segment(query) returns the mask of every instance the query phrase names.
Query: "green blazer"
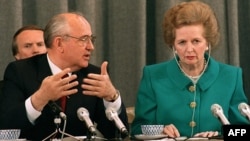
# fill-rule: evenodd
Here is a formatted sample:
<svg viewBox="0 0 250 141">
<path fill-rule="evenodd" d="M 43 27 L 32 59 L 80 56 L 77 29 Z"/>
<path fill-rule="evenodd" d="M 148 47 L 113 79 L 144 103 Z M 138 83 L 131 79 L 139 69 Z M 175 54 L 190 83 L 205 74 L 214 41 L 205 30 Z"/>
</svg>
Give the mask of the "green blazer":
<svg viewBox="0 0 250 141">
<path fill-rule="evenodd" d="M 243 90 L 242 73 L 241 68 L 220 63 L 211 58 L 210 59 L 207 68 L 199 80 L 196 85 L 196 89 L 192 89 L 194 85 L 191 80 L 184 75 L 180 70 L 175 60 L 175 59 L 165 62 L 149 66 L 145 66 L 143 70 L 143 75 L 139 86 L 135 108 L 135 118 L 131 126 L 131 135 L 141 134 L 141 125 L 146 124 L 162 124 L 166 125 L 170 124 L 174 124 L 177 128 L 182 136 L 192 137 L 194 134 L 205 131 L 217 131 L 221 132 L 222 124 L 211 112 L 211 105 L 216 103 L 221 106 L 226 116 L 231 124 L 249 124 L 248 120 L 240 114 L 238 107 L 239 103 L 244 102 L 248 103 L 248 101 Z"/>
</svg>

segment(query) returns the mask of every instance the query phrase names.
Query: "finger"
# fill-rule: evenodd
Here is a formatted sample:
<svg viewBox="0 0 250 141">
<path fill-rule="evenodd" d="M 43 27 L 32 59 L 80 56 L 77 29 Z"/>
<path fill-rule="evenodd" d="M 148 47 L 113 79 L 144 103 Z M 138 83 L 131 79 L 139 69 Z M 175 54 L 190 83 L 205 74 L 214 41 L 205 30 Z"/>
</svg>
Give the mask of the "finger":
<svg viewBox="0 0 250 141">
<path fill-rule="evenodd" d="M 98 74 L 90 73 L 89 75 L 88 73 L 88 78 L 91 79 L 95 80 L 102 81 L 103 79 L 102 75 Z"/>
<path fill-rule="evenodd" d="M 63 86 L 64 87 L 63 90 L 65 90 L 74 89 L 72 88 L 78 85 L 78 81 L 73 81 L 75 82 L 68 83 Z"/>
<path fill-rule="evenodd" d="M 208 132 L 207 136 L 205 137 L 213 137 L 214 136 L 214 132 Z"/>
<path fill-rule="evenodd" d="M 204 133 L 200 135 L 203 137 L 209 137 L 207 136 L 211 133 L 207 131 L 206 132 L 202 132 Z"/>
<path fill-rule="evenodd" d="M 200 135 L 200 133 L 198 133 L 193 136 L 195 137 L 199 137 Z"/>
<path fill-rule="evenodd" d="M 203 132 L 195 134 L 194 137 L 210 137 L 214 136 L 214 133 L 216 132 L 209 131 L 205 131 L 207 132 Z"/>
<path fill-rule="evenodd" d="M 218 130 L 217 132 L 216 130 L 214 133 L 214 136 L 218 136 L 219 134 Z"/>
<path fill-rule="evenodd" d="M 174 133 L 170 132 L 172 131 L 167 128 L 164 128 L 164 134 L 165 134 L 169 137 L 174 138 L 174 136 L 175 138 Z"/>
<path fill-rule="evenodd" d="M 173 138 L 177 137 L 181 136 L 180 135 L 176 127 L 172 124 L 171 125 L 165 126 L 164 131 L 164 133 L 168 135 L 168 136 Z"/>
<path fill-rule="evenodd" d="M 84 80 L 83 78 L 83 82 L 86 84 L 99 86 L 100 85 L 100 81 L 98 80 L 85 78 Z"/>
<path fill-rule="evenodd" d="M 194 137 L 206 137 L 206 132 L 201 132 L 196 134 L 195 133 Z"/>
<path fill-rule="evenodd" d="M 99 87 L 97 87 L 90 85 L 86 84 L 82 84 L 81 86 L 85 92 L 87 90 L 92 91 L 99 91 Z"/>
<path fill-rule="evenodd" d="M 61 79 L 60 85 L 61 84 L 62 85 L 66 85 L 70 83 L 77 82 L 78 84 L 78 81 L 74 81 L 77 77 L 78 76 L 74 74 L 74 75 L 69 76 Z"/>
<path fill-rule="evenodd" d="M 74 81 L 74 82 L 69 83 L 63 86 L 62 89 L 62 96 L 66 96 L 74 94 L 78 92 L 78 89 L 77 88 L 73 88 L 78 85 L 78 81 Z"/>
<path fill-rule="evenodd" d="M 62 92 L 62 95 L 64 96 L 73 95 L 71 94 L 76 94 L 78 91 L 76 88 L 74 89 L 69 89 Z"/>
<path fill-rule="evenodd" d="M 68 77 L 68 81 L 71 82 L 77 78 L 77 76 L 78 75 L 74 74 Z"/>
<path fill-rule="evenodd" d="M 172 133 L 173 132 L 175 137 L 179 137 L 180 136 L 179 132 L 176 127 L 172 124 L 170 125 L 172 129 Z"/>
<path fill-rule="evenodd" d="M 107 68 L 108 62 L 106 61 L 104 61 L 101 66 L 101 75 L 107 75 L 108 73 L 107 72 Z"/>
<path fill-rule="evenodd" d="M 175 132 L 171 131 L 167 131 L 165 134 L 170 137 L 173 138 L 180 137 L 178 136 L 177 136 Z"/>
<path fill-rule="evenodd" d="M 60 79 L 64 77 L 66 75 L 71 72 L 71 69 L 69 68 L 67 68 L 65 69 L 60 72 L 56 74 L 55 73 L 55 77 L 59 79 L 60 77 Z"/>
<path fill-rule="evenodd" d="M 98 96 L 99 94 L 100 93 L 96 91 L 92 91 L 86 90 L 82 92 L 83 94 L 88 95 Z"/>
<path fill-rule="evenodd" d="M 176 137 L 180 137 L 180 134 L 176 127 L 174 125 L 173 131 L 174 129 L 174 133 Z"/>
<path fill-rule="evenodd" d="M 215 132 L 211 131 L 211 133 L 210 131 L 207 137 L 209 137 L 218 136 L 218 132 L 216 130 Z"/>
</svg>

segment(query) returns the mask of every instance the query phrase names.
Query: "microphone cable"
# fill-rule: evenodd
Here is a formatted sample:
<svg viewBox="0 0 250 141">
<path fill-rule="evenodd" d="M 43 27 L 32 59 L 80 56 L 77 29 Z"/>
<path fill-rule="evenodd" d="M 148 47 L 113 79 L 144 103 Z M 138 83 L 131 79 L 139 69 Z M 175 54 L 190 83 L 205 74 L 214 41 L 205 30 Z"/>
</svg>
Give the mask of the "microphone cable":
<svg viewBox="0 0 250 141">
<path fill-rule="evenodd" d="M 66 118 L 63 118 L 64 123 L 63 121 L 64 126 L 63 124 L 63 129 L 61 135 L 61 140 L 63 140 L 66 128 L 67 120 Z"/>
<path fill-rule="evenodd" d="M 193 80 L 189 77 L 188 76 L 183 70 L 181 67 L 179 62 L 178 61 L 175 51 L 174 46 L 172 47 L 174 58 L 181 72 L 183 72 L 185 76 L 191 80 L 194 86 L 194 95 L 193 102 L 195 102 L 196 96 L 196 85 L 198 81 L 202 76 L 207 68 L 208 64 L 210 60 L 211 52 L 211 47 L 209 43 L 208 45 L 208 54 L 207 63 L 205 65 L 203 70 L 199 76 L 196 81 Z M 194 118 L 196 109 L 194 106 L 192 114 L 192 121 L 194 121 Z M 193 136 L 194 132 L 194 127 L 192 127 L 191 136 Z"/>
<path fill-rule="evenodd" d="M 191 77 L 188 77 L 188 76 L 183 70 L 181 67 L 179 62 L 178 61 L 175 51 L 174 47 L 171 48 L 173 48 L 173 52 L 174 58 L 177 64 L 181 71 L 182 73 L 183 71 L 184 75 L 190 79 L 193 83 L 194 84 L 196 84 L 207 68 L 208 65 L 210 60 L 211 52 L 211 47 L 209 43 L 208 45 L 208 56 L 205 66 L 203 70 L 196 81 L 196 82 L 189 78 Z"/>
</svg>

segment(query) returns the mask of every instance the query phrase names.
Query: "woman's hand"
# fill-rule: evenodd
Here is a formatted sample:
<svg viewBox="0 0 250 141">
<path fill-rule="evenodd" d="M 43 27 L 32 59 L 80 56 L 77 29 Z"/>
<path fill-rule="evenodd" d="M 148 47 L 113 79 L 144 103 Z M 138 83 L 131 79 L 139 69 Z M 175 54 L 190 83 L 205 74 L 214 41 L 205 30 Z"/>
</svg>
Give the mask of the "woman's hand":
<svg viewBox="0 0 250 141">
<path fill-rule="evenodd" d="M 180 137 L 180 134 L 177 128 L 172 124 L 168 125 L 167 124 L 164 128 L 163 133 L 167 135 L 169 135 L 167 136 L 173 138 Z"/>
<path fill-rule="evenodd" d="M 219 135 L 218 131 L 205 131 L 207 132 L 203 132 L 195 134 L 194 137 L 209 137 L 218 136 Z"/>
</svg>

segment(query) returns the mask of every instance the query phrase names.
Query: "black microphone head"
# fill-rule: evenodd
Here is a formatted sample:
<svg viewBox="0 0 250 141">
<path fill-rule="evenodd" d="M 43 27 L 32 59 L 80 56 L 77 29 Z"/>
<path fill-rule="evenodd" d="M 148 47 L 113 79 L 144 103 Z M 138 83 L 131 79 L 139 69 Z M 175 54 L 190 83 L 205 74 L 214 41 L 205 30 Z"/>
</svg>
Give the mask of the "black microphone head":
<svg viewBox="0 0 250 141">
<path fill-rule="evenodd" d="M 60 112 L 62 112 L 61 106 L 60 108 L 54 101 L 49 101 L 48 105 L 49 105 L 53 113 L 57 114 L 58 116 Z"/>
<path fill-rule="evenodd" d="M 55 115 L 60 117 L 64 120 L 68 119 L 67 118 L 66 114 L 63 112 L 62 111 L 61 107 L 58 106 L 57 103 L 56 103 L 53 101 L 49 101 L 48 104 L 51 109 L 51 110 Z"/>
</svg>

